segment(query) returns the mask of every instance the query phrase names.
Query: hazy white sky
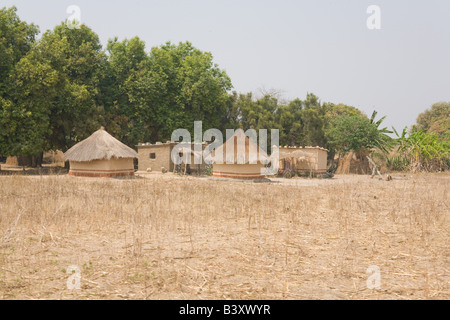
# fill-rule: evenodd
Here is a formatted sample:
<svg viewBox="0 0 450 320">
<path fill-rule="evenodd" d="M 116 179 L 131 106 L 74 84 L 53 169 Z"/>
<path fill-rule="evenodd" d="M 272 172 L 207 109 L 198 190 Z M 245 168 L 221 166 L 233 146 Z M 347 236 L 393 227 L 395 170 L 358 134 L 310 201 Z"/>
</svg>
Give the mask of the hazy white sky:
<svg viewBox="0 0 450 320">
<path fill-rule="evenodd" d="M 228 73 L 232 80 L 234 89 L 239 92 L 257 91 L 261 88 L 281 90 L 285 99 L 305 98 L 308 91 L 318 95 L 323 102 L 345 103 L 359 108 L 369 115 L 375 109 L 382 115 L 388 115 L 385 124 L 399 129 L 414 124 L 418 114 L 438 101 L 450 101 L 450 0 L 417 1 L 413 0 L 241 0 L 129 0 L 125 1 L 87 0 L 18 0 L 14 1 L 0 0 L 0 7 L 16 5 L 21 19 L 39 24 L 41 32 L 51 29 L 70 16 L 66 11 L 69 5 L 77 5 L 81 10 L 81 21 L 98 33 L 104 46 L 108 39 L 118 35 L 120 40 L 138 36 L 147 43 L 147 49 L 168 42 L 191 41 L 195 47 L 212 53 L 217 64 Z M 381 30 L 368 30 L 366 22 L 370 15 L 366 12 L 369 5 L 378 5 L 381 10 Z"/>
</svg>

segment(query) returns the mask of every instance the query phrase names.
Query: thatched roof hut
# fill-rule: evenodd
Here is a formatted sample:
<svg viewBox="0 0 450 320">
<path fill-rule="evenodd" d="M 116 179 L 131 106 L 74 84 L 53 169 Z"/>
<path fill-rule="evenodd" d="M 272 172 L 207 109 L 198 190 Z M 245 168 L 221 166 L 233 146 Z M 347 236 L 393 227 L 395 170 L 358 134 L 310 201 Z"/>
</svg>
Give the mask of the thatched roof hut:
<svg viewBox="0 0 450 320">
<path fill-rule="evenodd" d="M 262 158 L 269 159 L 268 155 L 253 141 L 246 135 L 242 129 L 238 129 L 231 138 L 227 140 L 224 144 L 213 152 L 213 156 L 219 154 L 223 155 L 223 164 L 213 163 L 213 176 L 216 177 L 240 179 L 261 179 L 265 177 L 261 172 L 264 166 L 261 162 Z M 227 153 L 227 147 L 230 143 L 234 145 L 230 147 L 232 152 Z M 243 141 L 241 150 L 239 146 L 239 141 Z"/>
<path fill-rule="evenodd" d="M 86 139 L 77 144 L 68 150 L 65 154 L 65 160 L 70 162 L 70 168 L 69 175 L 74 176 L 103 177 L 128 176 L 134 175 L 134 158 L 138 157 L 135 151 L 118 140 L 105 131 L 103 127 Z"/>
</svg>

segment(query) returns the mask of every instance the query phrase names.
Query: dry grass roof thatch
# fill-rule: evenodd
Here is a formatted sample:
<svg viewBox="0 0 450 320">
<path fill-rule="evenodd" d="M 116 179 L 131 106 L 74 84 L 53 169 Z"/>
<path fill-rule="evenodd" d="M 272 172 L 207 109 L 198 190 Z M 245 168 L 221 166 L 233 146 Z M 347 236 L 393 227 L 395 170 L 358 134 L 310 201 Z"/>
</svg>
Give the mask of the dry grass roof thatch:
<svg viewBox="0 0 450 320">
<path fill-rule="evenodd" d="M 219 153 L 223 153 L 223 160 L 225 164 L 227 157 L 227 144 L 233 144 L 234 150 L 234 154 L 229 156 L 234 156 L 234 164 L 238 163 L 239 158 L 246 164 L 256 159 L 260 161 L 263 159 L 268 159 L 269 157 L 265 151 L 260 148 L 258 144 L 250 139 L 249 138 L 242 129 L 237 129 L 232 137 L 225 142 L 222 146 L 213 151 L 213 156 Z M 239 154 L 238 145 L 238 141 L 244 141 L 244 150 L 243 154 Z"/>
<path fill-rule="evenodd" d="M 127 146 L 106 132 L 103 127 L 86 139 L 80 142 L 68 150 L 64 155 L 66 160 L 79 162 L 83 162 L 95 160 L 100 160 L 104 159 L 109 160 L 112 158 L 136 158 L 137 154 L 135 150 Z"/>
</svg>

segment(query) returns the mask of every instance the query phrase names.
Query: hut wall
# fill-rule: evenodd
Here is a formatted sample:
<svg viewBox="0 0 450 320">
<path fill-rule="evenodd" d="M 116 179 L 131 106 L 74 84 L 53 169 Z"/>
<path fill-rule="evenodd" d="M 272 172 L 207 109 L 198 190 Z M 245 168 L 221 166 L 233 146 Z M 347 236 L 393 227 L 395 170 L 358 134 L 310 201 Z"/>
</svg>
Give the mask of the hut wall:
<svg viewBox="0 0 450 320">
<path fill-rule="evenodd" d="M 213 176 L 216 177 L 228 178 L 241 179 L 260 179 L 264 178 L 264 175 L 261 175 L 261 169 L 265 167 L 261 164 L 241 164 L 243 165 L 235 164 L 213 164 Z"/>
<path fill-rule="evenodd" d="M 321 173 L 326 173 L 327 169 L 327 168 L 328 158 L 327 160 L 328 155 L 327 151 L 323 150 L 318 150 L 318 166 L 317 170 Z"/>
<path fill-rule="evenodd" d="M 171 153 L 173 149 L 178 143 L 174 143 L 169 142 L 164 144 L 140 145 L 137 146 L 138 150 L 138 171 L 145 171 L 150 168 L 152 171 L 161 172 L 163 167 L 171 172 L 174 170 L 174 164 L 171 159 Z M 194 162 L 195 157 L 194 154 L 191 154 L 191 161 L 190 168 L 191 172 L 196 172 L 199 170 L 199 166 Z M 204 170 L 206 165 L 202 156 L 202 163 L 200 166 L 200 171 Z M 155 158 L 153 159 L 149 156 L 154 152 Z M 202 144 L 202 150 L 205 150 L 206 144 Z M 191 146 L 192 150 L 194 150 L 194 145 Z M 184 168 L 184 164 L 182 167 Z"/>
<path fill-rule="evenodd" d="M 297 151 L 301 151 L 305 153 L 305 160 L 295 159 L 294 163 L 297 170 L 302 171 L 308 171 L 310 170 L 319 173 L 326 173 L 327 169 L 327 150 L 319 148 L 312 147 L 314 148 L 308 147 L 310 148 L 280 148 L 279 151 L 280 159 L 285 158 L 289 158 L 290 154 Z M 280 166 L 282 166 L 282 161 L 280 161 Z"/>
<path fill-rule="evenodd" d="M 159 145 L 138 145 L 138 171 L 146 171 L 149 167 L 152 171 L 156 171 L 161 172 L 163 167 L 169 171 L 173 171 L 174 166 L 171 160 L 171 154 L 174 144 L 163 144 Z M 153 159 L 149 156 L 153 153 L 155 154 L 155 158 Z"/>
<path fill-rule="evenodd" d="M 303 161 L 298 161 L 298 166 L 297 168 L 302 171 L 310 171 L 308 170 L 315 171 L 319 171 L 319 159 L 318 152 L 319 154 L 319 149 L 304 149 L 301 151 L 304 151 L 307 155 L 305 160 Z"/>
<path fill-rule="evenodd" d="M 115 158 L 108 160 L 95 160 L 86 162 L 82 162 L 70 161 L 70 168 L 69 175 L 72 176 L 99 177 L 134 176 L 134 166 L 132 158 L 127 158 L 113 159 Z"/>
</svg>

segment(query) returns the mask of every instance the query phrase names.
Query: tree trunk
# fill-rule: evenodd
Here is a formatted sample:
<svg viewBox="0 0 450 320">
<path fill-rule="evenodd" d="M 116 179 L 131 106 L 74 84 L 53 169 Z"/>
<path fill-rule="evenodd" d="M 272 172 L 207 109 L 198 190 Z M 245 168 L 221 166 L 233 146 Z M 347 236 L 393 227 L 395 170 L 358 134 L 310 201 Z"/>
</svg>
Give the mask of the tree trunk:
<svg viewBox="0 0 450 320">
<path fill-rule="evenodd" d="M 39 153 L 41 154 L 31 156 L 31 167 L 35 168 L 40 167 L 42 167 L 43 159 L 43 152 Z"/>
</svg>

